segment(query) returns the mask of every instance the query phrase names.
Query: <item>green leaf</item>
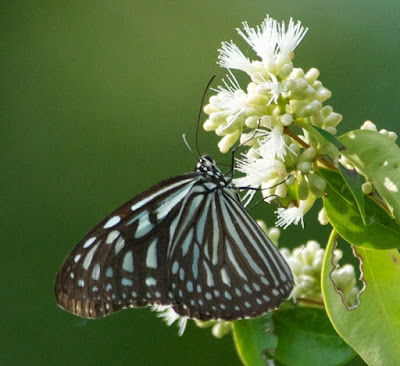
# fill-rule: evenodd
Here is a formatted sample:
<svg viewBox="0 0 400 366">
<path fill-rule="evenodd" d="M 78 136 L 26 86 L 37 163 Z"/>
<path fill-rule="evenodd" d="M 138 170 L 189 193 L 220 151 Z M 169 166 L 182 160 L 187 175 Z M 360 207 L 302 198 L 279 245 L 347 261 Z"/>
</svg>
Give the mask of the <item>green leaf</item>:
<svg viewBox="0 0 400 366">
<path fill-rule="evenodd" d="M 388 204 L 395 218 L 400 219 L 400 148 L 386 136 L 377 132 L 365 130 L 357 130 L 348 133 L 338 138 L 347 147 L 342 153 L 351 163 L 359 169 L 371 180 L 381 196 Z"/>
<path fill-rule="evenodd" d="M 367 249 L 393 249 L 400 247 L 400 227 L 390 215 L 380 206 L 373 201 L 370 197 L 366 196 L 365 200 L 366 226 L 364 223 L 354 197 L 340 174 L 336 172 L 324 169 L 321 169 L 317 172 L 327 181 L 326 194 L 323 200 L 325 210 L 330 223 L 340 235 L 351 244 Z"/>
<path fill-rule="evenodd" d="M 240 358 L 244 365 L 249 366 L 266 366 L 266 358 L 263 356 L 268 349 L 274 349 L 276 346 L 276 337 L 269 331 L 272 313 L 269 312 L 262 317 L 246 320 L 240 320 L 232 323 L 233 329 L 233 334 L 235 346 Z"/>
<path fill-rule="evenodd" d="M 325 310 L 314 308 L 296 308 L 294 309 L 274 312 L 273 316 L 274 324 L 274 332 L 278 339 L 278 346 L 275 352 L 275 358 L 279 361 L 288 366 L 301 366 L 318 365 L 331 366 L 342 365 L 347 362 L 355 356 L 355 352 L 339 336 L 334 329 L 327 316 Z"/>
<path fill-rule="evenodd" d="M 342 301 L 340 294 L 335 291 L 330 275 L 333 268 L 332 257 L 336 233 L 333 232 L 327 245 L 322 274 L 322 285 L 324 300 L 329 318 L 338 333 L 369 365 L 399 365 L 400 351 L 399 345 L 400 337 L 400 293 L 399 289 L 400 279 L 400 253 L 396 250 L 367 250 L 356 248 L 357 254 L 362 260 L 363 277 L 366 282 L 366 290 L 361 294 L 359 307 L 352 310 L 347 310 Z"/>
<path fill-rule="evenodd" d="M 310 136 L 318 142 L 322 151 L 329 152 L 330 157 L 332 158 L 334 162 L 337 162 L 339 155 L 339 151 L 340 151 L 346 148 L 343 145 L 336 137 L 325 130 L 301 121 L 295 122 L 302 128 L 308 132 Z"/>
<path fill-rule="evenodd" d="M 354 172 L 347 170 L 343 165 L 339 163 L 339 171 L 347 185 L 353 196 L 357 205 L 364 225 L 367 223 L 366 218 L 365 207 L 364 194 L 362 190 L 362 181 L 361 176 L 354 171 Z"/>
<path fill-rule="evenodd" d="M 314 125 L 309 125 L 321 134 L 324 139 L 331 143 L 340 151 L 344 150 L 346 148 L 338 138 L 327 131 Z"/>
</svg>

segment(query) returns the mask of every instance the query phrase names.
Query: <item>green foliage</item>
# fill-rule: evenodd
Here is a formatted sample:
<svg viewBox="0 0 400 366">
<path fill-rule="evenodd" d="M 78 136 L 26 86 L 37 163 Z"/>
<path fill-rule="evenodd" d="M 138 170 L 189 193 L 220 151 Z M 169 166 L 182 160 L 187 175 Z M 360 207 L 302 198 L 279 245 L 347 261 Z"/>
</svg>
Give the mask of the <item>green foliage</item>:
<svg viewBox="0 0 400 366">
<path fill-rule="evenodd" d="M 275 358 L 287 366 L 300 366 L 319 365 L 330 366 L 341 365 L 353 358 L 355 354 L 351 347 L 348 346 L 344 340 L 340 338 L 332 326 L 326 313 L 323 309 L 313 308 L 296 308 L 288 310 L 275 312 L 273 318 L 274 322 L 275 334 L 278 339 L 278 346 L 275 352 Z"/>
<path fill-rule="evenodd" d="M 342 176 L 356 203 L 364 225 L 368 224 L 367 223 L 365 210 L 365 206 L 364 195 L 362 189 L 363 178 L 356 172 L 347 170 L 343 165 L 339 163 L 338 165 L 339 171 Z"/>
<path fill-rule="evenodd" d="M 365 197 L 364 203 L 366 215 L 366 224 L 364 225 L 362 217 L 354 196 L 343 179 L 342 175 L 337 172 L 321 169 L 320 174 L 327 181 L 326 195 L 323 199 L 325 209 L 330 222 L 337 232 L 347 241 L 351 244 L 360 247 L 368 249 L 393 249 L 400 247 L 400 227 L 385 210 L 369 197 Z"/>
<path fill-rule="evenodd" d="M 400 281 L 400 253 L 396 250 L 367 250 L 360 248 L 355 249 L 362 262 L 363 278 L 366 284 L 365 290 L 360 297 L 360 304 L 356 309 L 348 310 L 343 303 L 340 295 L 334 288 L 330 275 L 333 268 L 332 259 L 336 233 L 332 232 L 326 252 L 322 277 L 323 293 L 327 313 L 338 334 L 370 365 L 397 365 L 400 358 L 400 350 L 398 346 L 400 338 L 400 293 L 398 289 Z"/>
<path fill-rule="evenodd" d="M 266 359 L 274 359 L 277 365 L 298 366 L 306 366 L 320 364 L 327 366 L 342 365 L 354 357 L 356 353 L 338 335 L 332 326 L 326 313 L 323 309 L 313 308 L 293 308 L 291 309 L 267 313 L 264 317 L 248 320 L 238 321 L 233 324 L 234 339 L 237 350 L 243 363 L 250 366 L 259 365 L 266 365 Z"/>
<path fill-rule="evenodd" d="M 381 196 L 389 206 L 395 218 L 400 219 L 400 213 L 400 148 L 385 135 L 373 131 L 363 130 L 356 130 L 348 133 L 340 137 L 340 140 L 347 148 L 342 152 L 346 159 L 365 174 L 374 185 Z"/>
<path fill-rule="evenodd" d="M 268 349 L 273 349 L 276 347 L 277 343 L 276 337 L 272 334 L 270 325 L 272 312 L 270 312 L 262 317 L 249 320 L 241 320 L 233 323 L 233 333 L 235 345 L 238 353 L 244 365 L 249 366 L 265 366 L 266 363 L 265 354 Z"/>
</svg>

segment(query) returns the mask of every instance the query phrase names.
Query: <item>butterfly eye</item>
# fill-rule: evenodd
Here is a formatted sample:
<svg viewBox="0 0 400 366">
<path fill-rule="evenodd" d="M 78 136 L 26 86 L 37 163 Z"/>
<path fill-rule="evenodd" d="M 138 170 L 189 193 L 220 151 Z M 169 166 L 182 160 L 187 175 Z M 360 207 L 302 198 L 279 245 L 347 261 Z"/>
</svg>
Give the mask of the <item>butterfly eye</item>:
<svg viewBox="0 0 400 366">
<path fill-rule="evenodd" d="M 205 154 L 201 156 L 201 160 L 211 163 L 214 165 L 215 163 L 214 159 L 208 154 Z"/>
<path fill-rule="evenodd" d="M 195 172 L 169 179 L 154 186 L 126 203 L 103 220 L 79 242 L 65 261 L 56 279 L 55 292 L 59 305 L 66 310 L 81 317 L 98 318 L 127 307 L 141 307 L 151 305 L 170 305 L 178 314 L 202 320 L 218 319 L 231 320 L 261 315 L 270 309 L 278 307 L 289 295 L 293 286 L 292 274 L 287 264 L 277 249 L 243 207 L 234 189 L 221 173 L 210 155 L 202 155 Z"/>
</svg>

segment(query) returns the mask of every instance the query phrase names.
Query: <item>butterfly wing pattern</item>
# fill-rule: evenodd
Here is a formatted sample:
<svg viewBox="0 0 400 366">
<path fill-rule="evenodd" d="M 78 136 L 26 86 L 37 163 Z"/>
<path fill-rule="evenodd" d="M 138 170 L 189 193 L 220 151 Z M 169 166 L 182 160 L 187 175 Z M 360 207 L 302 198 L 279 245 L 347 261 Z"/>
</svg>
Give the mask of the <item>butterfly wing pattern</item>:
<svg viewBox="0 0 400 366">
<path fill-rule="evenodd" d="M 233 320 L 258 316 L 278 306 L 289 296 L 293 286 L 293 278 L 289 266 L 274 245 L 243 207 L 235 190 L 231 187 L 209 155 L 203 155 L 196 167 L 196 171 L 163 181 L 130 200 L 107 217 L 82 239 L 66 259 L 56 279 L 55 294 L 59 306 L 76 315 L 86 318 L 99 318 L 127 307 L 142 307 L 150 305 L 171 305 L 178 314 L 205 321 L 213 319 Z"/>
</svg>

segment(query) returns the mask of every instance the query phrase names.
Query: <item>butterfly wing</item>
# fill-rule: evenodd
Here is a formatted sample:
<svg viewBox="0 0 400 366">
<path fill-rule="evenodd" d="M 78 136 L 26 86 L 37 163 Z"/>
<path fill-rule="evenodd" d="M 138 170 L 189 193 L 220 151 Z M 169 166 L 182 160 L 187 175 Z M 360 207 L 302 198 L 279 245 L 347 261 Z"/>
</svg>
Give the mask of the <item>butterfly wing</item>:
<svg viewBox="0 0 400 366">
<path fill-rule="evenodd" d="M 56 279 L 55 293 L 59 305 L 66 310 L 81 317 L 98 318 L 127 307 L 140 307 L 150 305 L 171 305 L 178 314 L 202 320 L 217 319 L 231 320 L 257 316 L 279 306 L 289 295 L 293 286 L 292 274 L 287 264 L 270 240 L 242 206 L 239 199 L 210 157 L 204 154 L 197 165 L 196 172 L 169 179 L 149 189 L 125 204 L 111 214 L 82 239 L 65 261 Z"/>
<path fill-rule="evenodd" d="M 140 307 L 152 304 L 172 304 L 168 294 L 166 259 L 170 237 L 174 235 L 180 210 L 188 194 L 199 178 L 199 173 L 191 173 L 169 179 L 154 186 L 129 201 L 109 215 L 81 240 L 66 259 L 56 278 L 55 293 L 58 304 L 67 311 L 84 318 L 98 318 L 127 307 Z"/>
<path fill-rule="evenodd" d="M 228 187 L 208 193 L 206 198 L 202 199 L 201 185 L 197 187 L 198 193 L 193 194 L 182 208 L 179 232 L 176 232 L 169 253 L 170 281 L 175 301 L 173 308 L 178 314 L 203 320 L 218 319 L 231 320 L 258 316 L 280 305 L 289 295 L 293 286 L 293 278 L 290 268 L 275 246 L 242 206 L 233 190 Z"/>
</svg>

